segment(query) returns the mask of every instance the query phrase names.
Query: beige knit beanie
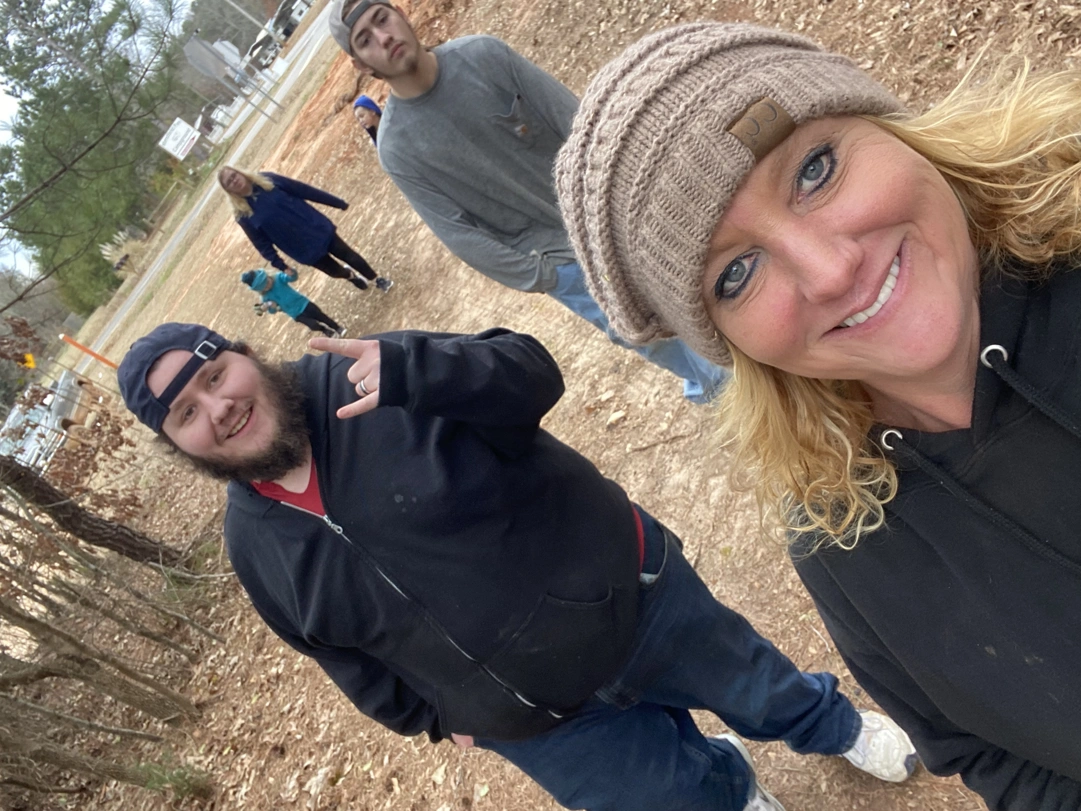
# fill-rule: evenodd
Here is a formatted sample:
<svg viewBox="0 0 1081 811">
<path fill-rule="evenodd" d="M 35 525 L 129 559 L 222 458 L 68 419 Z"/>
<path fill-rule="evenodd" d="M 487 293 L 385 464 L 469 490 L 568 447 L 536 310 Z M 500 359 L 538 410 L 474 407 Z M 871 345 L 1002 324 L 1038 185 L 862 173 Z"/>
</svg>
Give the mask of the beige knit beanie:
<svg viewBox="0 0 1081 811">
<path fill-rule="evenodd" d="M 729 366 L 732 359 L 705 310 L 700 287 L 709 240 L 726 206 L 752 167 L 802 122 L 835 115 L 896 113 L 904 109 L 898 100 L 845 57 L 827 53 L 803 37 L 746 24 L 694 23 L 663 30 L 642 39 L 601 70 L 585 93 L 570 136 L 557 158 L 555 176 L 563 218 L 590 289 L 619 336 L 638 345 L 675 334 L 710 361 Z"/>
</svg>

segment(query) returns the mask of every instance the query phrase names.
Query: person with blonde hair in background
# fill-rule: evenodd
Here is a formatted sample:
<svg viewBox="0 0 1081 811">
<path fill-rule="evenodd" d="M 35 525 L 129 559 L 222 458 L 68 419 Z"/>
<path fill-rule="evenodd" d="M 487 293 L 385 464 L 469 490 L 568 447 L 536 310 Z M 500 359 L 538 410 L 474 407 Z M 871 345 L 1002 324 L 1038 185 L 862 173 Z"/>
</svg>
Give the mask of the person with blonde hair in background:
<svg viewBox="0 0 1081 811">
<path fill-rule="evenodd" d="M 594 78 L 557 164 L 557 185 L 565 220 L 591 289 L 620 335 L 637 343 L 676 334 L 704 356 L 734 370 L 720 403 L 722 429 L 736 448 L 739 472 L 756 490 L 761 505 L 788 530 L 795 566 L 855 678 L 911 736 L 926 766 L 938 775 L 957 774 L 996 811 L 1075 811 L 1081 807 L 1081 541 L 1077 518 L 1081 462 L 1081 223 L 1081 73 L 1036 74 L 1025 64 L 1004 67 L 983 84 L 968 80 L 924 115 L 912 116 L 892 95 L 848 60 L 795 35 L 745 25 L 698 23 L 660 31 L 631 47 Z"/>
<path fill-rule="evenodd" d="M 285 272 L 287 267 L 278 250 L 300 263 L 313 267 L 334 278 L 346 279 L 360 290 L 368 289 L 368 282 L 374 282 L 377 288 L 385 292 L 393 285 L 392 281 L 377 274 L 363 257 L 341 239 L 333 222 L 311 205 L 309 201 L 344 210 L 348 209 L 348 203 L 332 194 L 291 178 L 268 172 L 252 173 L 244 172 L 226 165 L 218 173 L 219 184 L 227 194 L 233 207 L 236 221 L 256 249 L 275 269 Z"/>
</svg>

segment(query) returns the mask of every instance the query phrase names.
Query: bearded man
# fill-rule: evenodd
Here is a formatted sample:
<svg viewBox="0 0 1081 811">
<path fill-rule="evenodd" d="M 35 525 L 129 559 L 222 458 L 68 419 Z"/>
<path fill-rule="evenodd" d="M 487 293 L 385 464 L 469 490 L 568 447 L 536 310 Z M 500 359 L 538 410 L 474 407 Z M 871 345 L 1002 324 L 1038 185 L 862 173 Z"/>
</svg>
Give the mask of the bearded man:
<svg viewBox="0 0 1081 811">
<path fill-rule="evenodd" d="M 322 667 L 361 712 L 400 734 L 481 746 L 515 762 L 566 807 L 626 811 L 664 809 L 782 809 L 757 783 L 746 750 L 735 736 L 705 738 L 691 719 L 689 708 L 711 709 L 744 737 L 785 740 L 795 751 L 842 755 L 882 779 L 903 780 L 915 765 L 914 751 L 899 728 L 880 714 L 855 711 L 831 674 L 803 674 L 740 616 L 719 604 L 682 556 L 679 540 L 580 455 L 542 429 L 539 422 L 564 393 L 561 373 L 549 353 L 534 338 L 497 328 L 472 336 L 398 331 L 363 340 L 314 338 L 309 346 L 329 353 L 273 367 L 205 326 L 170 323 L 134 343 L 118 369 L 121 391 L 130 411 L 204 471 L 229 481 L 225 533 L 230 559 L 257 612 L 279 637 Z"/>
</svg>

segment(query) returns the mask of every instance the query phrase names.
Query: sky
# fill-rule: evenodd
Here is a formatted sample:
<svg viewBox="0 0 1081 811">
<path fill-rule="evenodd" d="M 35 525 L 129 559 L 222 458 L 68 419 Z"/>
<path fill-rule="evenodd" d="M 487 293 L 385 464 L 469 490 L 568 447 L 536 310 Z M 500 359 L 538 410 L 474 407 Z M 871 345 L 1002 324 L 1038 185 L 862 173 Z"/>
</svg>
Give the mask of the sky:
<svg viewBox="0 0 1081 811">
<path fill-rule="evenodd" d="M 7 126 L 15 115 L 18 107 L 17 101 L 6 94 L 0 85 L 0 143 L 8 141 L 10 136 Z M 0 248 L 0 268 L 13 267 L 22 272 L 29 272 L 31 265 L 29 258 L 19 249 L 13 250 L 10 244 Z"/>
<path fill-rule="evenodd" d="M 17 108 L 17 102 L 3 92 L 3 88 L 0 86 L 0 142 L 7 141 L 10 137 L 6 126 L 15 115 Z"/>
</svg>

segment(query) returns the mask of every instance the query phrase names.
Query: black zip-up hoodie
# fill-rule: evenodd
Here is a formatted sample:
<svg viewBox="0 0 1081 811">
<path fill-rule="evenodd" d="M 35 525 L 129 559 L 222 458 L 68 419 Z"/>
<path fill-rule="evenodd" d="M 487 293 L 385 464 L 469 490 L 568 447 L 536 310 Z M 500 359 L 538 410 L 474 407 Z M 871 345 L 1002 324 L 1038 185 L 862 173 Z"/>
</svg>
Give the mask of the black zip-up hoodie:
<svg viewBox="0 0 1081 811">
<path fill-rule="evenodd" d="M 353 360 L 336 355 L 306 356 L 295 365 L 306 394 L 306 412 L 325 518 L 259 496 L 248 484 L 230 483 L 225 528 L 229 557 L 257 612 L 284 641 L 317 661 L 362 712 L 402 735 L 426 732 L 436 741 L 452 732 L 496 739 L 524 738 L 552 727 L 612 677 L 628 655 L 635 627 L 638 551 L 632 506 L 620 486 L 602 476 L 588 460 L 538 427 L 541 419 L 563 393 L 562 377 L 554 360 L 535 339 L 496 328 L 472 337 L 409 332 L 381 335 L 380 407 L 358 418 L 339 420 L 335 410 L 357 398 L 345 374 Z"/>
<path fill-rule="evenodd" d="M 958 774 L 995 811 L 1078 811 L 1081 807 L 1081 428 L 1081 271 L 1062 271 L 1044 285 L 1009 282 L 985 285 L 981 298 L 981 344 L 986 361 L 978 369 L 971 428 L 937 434 L 877 426 L 873 435 L 898 464 L 900 493 L 887 508 L 887 527 L 861 540 L 854 550 L 828 549 L 806 556 L 806 546 L 794 546 L 792 558 L 857 681 L 908 731 L 928 768 L 938 774 Z"/>
</svg>

